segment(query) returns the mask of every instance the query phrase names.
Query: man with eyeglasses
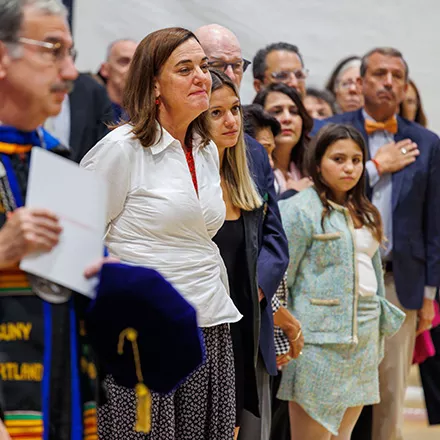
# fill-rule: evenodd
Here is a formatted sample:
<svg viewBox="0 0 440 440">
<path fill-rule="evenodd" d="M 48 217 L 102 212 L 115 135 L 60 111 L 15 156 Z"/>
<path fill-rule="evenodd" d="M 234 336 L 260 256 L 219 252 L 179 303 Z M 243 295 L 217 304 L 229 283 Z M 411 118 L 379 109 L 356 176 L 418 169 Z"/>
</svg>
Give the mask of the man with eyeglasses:
<svg viewBox="0 0 440 440">
<path fill-rule="evenodd" d="M 211 24 L 200 27 L 195 33 L 201 44 L 206 54 L 209 58 L 209 63 L 210 67 L 223 72 L 232 80 L 239 90 L 243 76 L 251 62 L 243 58 L 240 44 L 235 34 L 225 27 L 215 24 Z"/>
<path fill-rule="evenodd" d="M 59 0 L 0 0 L 0 329 L 0 411 L 4 421 L 0 428 L 0 439 L 23 438 L 69 440 L 83 440 L 83 426 L 87 425 L 88 434 L 96 436 L 96 412 L 94 402 L 96 371 L 81 323 L 87 302 L 85 297 L 74 295 L 68 289 L 22 272 L 19 268 L 19 261 L 28 254 L 50 251 L 59 243 L 61 230 L 57 216 L 50 211 L 23 207 L 26 191 L 32 147 L 39 146 L 62 156 L 67 153 L 67 149 L 40 127 L 47 118 L 59 114 L 66 96 L 78 74 L 74 64 L 75 52 L 67 21 L 67 11 Z"/>
<path fill-rule="evenodd" d="M 308 71 L 304 66 L 303 58 L 297 46 L 283 42 L 271 44 L 258 51 L 253 60 L 253 65 L 254 87 L 257 93 L 268 84 L 275 83 L 283 83 L 296 89 L 304 99 L 306 95 L 306 79 L 308 75 Z"/>
<path fill-rule="evenodd" d="M 257 187 L 264 202 L 264 209 L 266 213 L 261 227 L 262 235 L 259 239 L 259 252 L 257 269 L 261 308 L 260 341 L 260 355 L 257 362 L 257 381 L 260 404 L 260 414 L 255 415 L 245 409 L 240 427 L 239 440 L 268 440 L 270 434 L 271 416 L 270 375 L 277 376 L 274 333 L 273 313 L 278 310 L 272 311 L 271 302 L 282 280 L 288 264 L 288 251 L 287 240 L 282 226 L 273 183 L 273 175 L 267 154 L 263 146 L 250 136 L 245 135 L 250 167 Z M 211 68 L 217 69 L 225 72 L 239 89 L 245 71 L 250 63 L 242 57 L 242 51 L 237 37 L 228 29 L 216 24 L 211 24 L 198 29 L 195 33 L 208 57 Z M 286 319 L 286 328 L 296 333 L 296 324 Z"/>
</svg>

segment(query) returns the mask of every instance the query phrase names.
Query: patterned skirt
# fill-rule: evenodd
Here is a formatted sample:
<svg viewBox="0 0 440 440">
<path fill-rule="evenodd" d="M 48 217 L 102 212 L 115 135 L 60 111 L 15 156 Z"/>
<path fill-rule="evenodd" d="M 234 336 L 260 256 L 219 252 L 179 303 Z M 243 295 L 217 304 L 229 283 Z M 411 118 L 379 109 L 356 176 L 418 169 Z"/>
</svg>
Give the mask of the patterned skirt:
<svg viewBox="0 0 440 440">
<path fill-rule="evenodd" d="M 152 393 L 152 430 L 150 434 L 138 433 L 134 431 L 136 415 L 136 398 L 134 390 L 118 386 L 112 377 L 108 376 L 105 380 L 105 386 L 107 390 L 107 402 L 98 408 L 98 429 L 99 439 L 107 440 L 232 440 L 235 423 L 235 385 L 234 362 L 230 332 L 228 323 L 217 326 L 202 329 L 206 350 L 206 362 L 197 370 L 173 393 L 165 396 Z M 170 362 L 173 362 L 172 353 L 170 353 Z"/>
<path fill-rule="evenodd" d="M 303 355 L 289 363 L 283 370 L 281 382 L 277 397 L 282 400 L 295 401 L 313 418 L 334 435 L 338 435 L 339 427 L 346 410 L 351 407 L 375 404 L 380 401 L 378 370 L 380 359 L 379 330 L 380 304 L 377 295 L 370 297 L 359 297 L 358 308 L 358 344 L 354 345 L 340 344 L 333 344 L 319 345 L 306 343 L 302 351 Z"/>
</svg>

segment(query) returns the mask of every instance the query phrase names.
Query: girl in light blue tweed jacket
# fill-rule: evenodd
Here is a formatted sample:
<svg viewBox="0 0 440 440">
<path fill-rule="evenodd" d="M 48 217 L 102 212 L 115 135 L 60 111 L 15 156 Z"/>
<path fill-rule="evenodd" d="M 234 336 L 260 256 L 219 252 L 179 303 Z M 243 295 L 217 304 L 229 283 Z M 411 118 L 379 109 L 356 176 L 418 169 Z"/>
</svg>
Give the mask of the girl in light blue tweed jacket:
<svg viewBox="0 0 440 440">
<path fill-rule="evenodd" d="M 384 240 L 379 212 L 364 195 L 366 148 L 362 135 L 352 126 L 330 124 L 321 130 L 310 147 L 308 155 L 308 171 L 314 182 L 314 186 L 289 199 L 280 202 L 281 215 L 289 243 L 290 261 L 287 276 L 289 291 L 288 308 L 302 324 L 305 343 L 302 355 L 284 367 L 278 398 L 290 401 L 289 408 L 292 440 L 349 440 L 354 426 L 364 405 L 379 403 L 378 365 L 383 355 L 383 340 L 396 332 L 404 320 L 404 314 L 384 298 L 384 286 L 379 244 Z"/>
</svg>

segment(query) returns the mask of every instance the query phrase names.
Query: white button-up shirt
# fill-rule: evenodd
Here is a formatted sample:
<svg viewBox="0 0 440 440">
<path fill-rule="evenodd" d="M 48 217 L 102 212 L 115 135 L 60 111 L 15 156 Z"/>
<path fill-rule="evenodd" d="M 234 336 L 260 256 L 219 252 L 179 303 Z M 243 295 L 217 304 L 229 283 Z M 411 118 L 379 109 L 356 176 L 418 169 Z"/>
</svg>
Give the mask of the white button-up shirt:
<svg viewBox="0 0 440 440">
<path fill-rule="evenodd" d="M 242 317 L 230 298 L 226 270 L 218 249 L 212 239 L 224 222 L 225 210 L 220 183 L 218 150 L 213 142 L 202 148 L 194 139 L 193 152 L 199 192 L 197 196 L 181 143 L 164 130 L 162 138 L 151 147 L 145 148 L 130 134 L 130 125 L 125 125 L 114 130 L 99 142 L 82 160 L 81 166 L 90 170 L 95 170 L 103 176 L 109 185 L 108 213 L 107 218 L 108 228 L 105 240 L 110 254 L 128 263 L 145 266 L 157 270 L 196 308 L 199 327 L 207 327 L 237 321 Z"/>
</svg>

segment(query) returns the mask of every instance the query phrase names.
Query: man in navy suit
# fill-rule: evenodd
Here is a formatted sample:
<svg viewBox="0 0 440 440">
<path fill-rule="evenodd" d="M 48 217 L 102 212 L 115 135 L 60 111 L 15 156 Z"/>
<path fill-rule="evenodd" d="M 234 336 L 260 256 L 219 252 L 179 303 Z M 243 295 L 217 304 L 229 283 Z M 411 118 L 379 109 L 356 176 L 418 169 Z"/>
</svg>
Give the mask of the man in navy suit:
<svg viewBox="0 0 440 440">
<path fill-rule="evenodd" d="M 239 440 L 268 440 L 270 432 L 270 398 L 269 375 L 277 375 L 271 301 L 283 277 L 288 264 L 288 251 L 287 240 L 282 226 L 273 183 L 273 174 L 266 151 L 256 140 L 246 135 L 245 137 L 252 174 L 257 187 L 265 202 L 265 215 L 261 233 L 262 237 L 257 268 L 260 297 L 261 311 L 260 344 L 260 356 L 257 366 L 257 379 L 259 390 L 261 419 L 258 419 L 250 413 L 245 411 L 242 419 Z M 224 71 L 239 89 L 245 69 L 250 63 L 243 59 L 240 46 L 236 37 L 230 30 L 218 25 L 207 25 L 195 31 L 209 59 L 211 67 Z"/>
<path fill-rule="evenodd" d="M 359 129 L 367 142 L 370 156 L 366 166 L 368 177 L 367 193 L 381 213 L 387 241 L 382 253 L 384 265 L 387 298 L 407 313 L 405 323 L 396 335 L 385 342 L 385 357 L 380 366 L 380 386 L 381 402 L 373 407 L 373 420 L 372 431 L 374 440 L 402 440 L 403 408 L 406 385 L 413 354 L 416 333 L 429 329 L 434 315 L 433 302 L 437 288 L 440 284 L 440 140 L 436 135 L 419 125 L 399 117 L 396 113 L 408 87 L 408 66 L 400 52 L 391 48 L 376 48 L 367 53 L 362 60 L 360 81 L 365 99 L 364 109 L 329 118 L 326 122 L 347 123 Z M 354 439 L 365 438 L 359 429 L 359 437 L 355 432 Z"/>
</svg>

